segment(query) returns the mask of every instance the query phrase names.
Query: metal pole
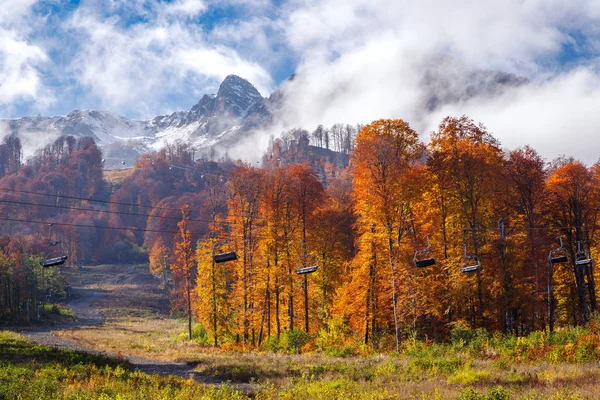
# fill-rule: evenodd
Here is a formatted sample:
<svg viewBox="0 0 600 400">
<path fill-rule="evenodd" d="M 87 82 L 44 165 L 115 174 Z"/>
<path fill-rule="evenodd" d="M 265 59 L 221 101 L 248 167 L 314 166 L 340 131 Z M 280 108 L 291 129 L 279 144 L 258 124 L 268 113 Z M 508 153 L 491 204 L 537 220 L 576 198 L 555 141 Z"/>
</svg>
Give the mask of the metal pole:
<svg viewBox="0 0 600 400">
<path fill-rule="evenodd" d="M 212 268 L 211 266 L 212 279 L 213 315 L 213 324 L 214 340 L 213 345 L 215 348 L 218 346 L 217 333 L 217 308 L 216 285 L 215 267 L 214 254 L 214 249 L 216 242 L 212 246 L 211 258 Z"/>
<path fill-rule="evenodd" d="M 308 311 L 309 307 L 308 300 L 308 282 L 307 275 L 309 274 L 304 274 L 304 298 L 305 318 L 305 332 L 309 334 L 309 318 Z"/>
</svg>

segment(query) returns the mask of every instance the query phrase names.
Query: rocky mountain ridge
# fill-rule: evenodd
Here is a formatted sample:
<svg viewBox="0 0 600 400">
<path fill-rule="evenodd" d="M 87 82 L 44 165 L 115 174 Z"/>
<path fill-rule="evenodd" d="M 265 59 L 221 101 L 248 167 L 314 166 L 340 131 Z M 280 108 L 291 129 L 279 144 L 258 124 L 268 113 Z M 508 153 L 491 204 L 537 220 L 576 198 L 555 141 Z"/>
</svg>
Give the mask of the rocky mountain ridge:
<svg viewBox="0 0 600 400">
<path fill-rule="evenodd" d="M 17 135 L 21 140 L 25 149 L 38 149 L 62 135 L 91 136 L 103 149 L 106 168 L 130 167 L 137 157 L 146 152 L 159 150 L 170 143 L 181 141 L 191 146 L 200 154 L 228 148 L 257 129 L 267 128 L 269 123 L 283 118 L 282 105 L 293 103 L 294 90 L 287 90 L 286 83 L 293 83 L 294 75 L 268 98 L 264 98 L 250 82 L 236 75 L 229 75 L 222 82 L 216 95 L 207 93 L 188 111 L 180 111 L 146 120 L 133 120 L 106 111 L 88 110 L 75 110 L 65 116 L 41 117 L 25 117 L 17 119 L 0 119 L 0 134 Z M 421 108 L 430 112 L 446 104 L 457 103 L 476 97 L 494 96 L 508 89 L 528 84 L 528 80 L 508 73 L 493 71 L 465 71 L 461 66 L 453 65 L 453 60 L 441 59 L 436 63 L 424 66 L 421 86 L 425 95 Z"/>
<path fill-rule="evenodd" d="M 138 154 L 159 149 L 177 140 L 184 141 L 200 151 L 216 146 L 225 141 L 231 142 L 265 122 L 271 115 L 268 110 L 267 99 L 263 98 L 255 87 L 244 79 L 234 75 L 228 75 L 222 83 L 216 95 L 205 95 L 188 111 L 178 111 L 168 115 L 156 117 L 150 120 L 132 120 L 106 111 L 88 110 L 75 110 L 65 116 L 41 117 L 39 116 L 0 120 L 0 129 L 9 135 L 16 135 L 23 141 L 24 146 L 50 140 L 62 135 L 83 136 L 91 136 L 104 150 L 107 168 L 131 165 Z"/>
</svg>

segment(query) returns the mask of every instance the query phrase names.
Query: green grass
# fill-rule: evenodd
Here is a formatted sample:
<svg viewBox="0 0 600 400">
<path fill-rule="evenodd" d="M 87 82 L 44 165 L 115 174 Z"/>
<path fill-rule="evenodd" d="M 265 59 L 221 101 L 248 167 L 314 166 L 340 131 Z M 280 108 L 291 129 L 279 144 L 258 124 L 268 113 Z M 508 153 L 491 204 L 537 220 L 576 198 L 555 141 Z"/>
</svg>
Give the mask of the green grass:
<svg viewBox="0 0 600 400">
<path fill-rule="evenodd" d="M 472 358 L 464 354 L 459 355 L 442 346 L 413 346 L 411 355 L 372 355 L 364 357 L 332 357 L 317 353 L 297 355 L 293 354 L 217 352 L 196 354 L 191 361 L 199 372 L 207 375 L 232 380 L 233 384 L 216 387 L 203 385 L 176 377 L 162 377 L 131 370 L 126 362 L 107 357 L 79 352 L 58 350 L 32 344 L 14 333 L 0 331 L 0 399 L 247 399 L 247 395 L 233 388 L 236 382 L 250 382 L 255 386 L 254 397 L 263 400 L 290 399 L 453 399 L 494 399 L 597 398 L 599 375 L 595 364 L 516 364 Z"/>
<path fill-rule="evenodd" d="M 161 377 L 157 375 L 150 375 L 137 371 L 131 371 L 127 363 L 107 357 L 79 352 L 59 350 L 31 344 L 16 334 L 0 331 L 0 399 L 182 399 L 200 398 L 205 399 L 247 399 L 246 395 L 227 385 L 217 387 L 201 385 L 189 380 L 173 377 Z"/>
</svg>

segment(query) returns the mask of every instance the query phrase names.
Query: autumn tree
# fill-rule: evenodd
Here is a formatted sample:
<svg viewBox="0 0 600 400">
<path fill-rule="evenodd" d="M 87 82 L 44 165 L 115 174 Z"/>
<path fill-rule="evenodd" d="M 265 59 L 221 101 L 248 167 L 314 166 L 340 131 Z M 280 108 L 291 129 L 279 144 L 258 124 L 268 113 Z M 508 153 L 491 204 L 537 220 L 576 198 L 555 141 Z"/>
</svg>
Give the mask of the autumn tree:
<svg viewBox="0 0 600 400">
<path fill-rule="evenodd" d="M 321 205 L 313 213 L 313 228 L 310 232 L 311 244 L 311 249 L 317 256 L 320 268 L 311 276 L 318 289 L 316 296 L 312 296 L 313 306 L 319 310 L 316 312 L 321 323 L 326 325 L 332 317 L 332 309 L 335 296 L 338 289 L 348 282 L 349 277 L 346 272 L 354 253 L 354 225 L 356 221 L 353 210 L 352 187 L 351 175 L 346 173 L 332 181 L 326 192 L 326 197 Z"/>
<path fill-rule="evenodd" d="M 546 183 L 546 189 L 548 193 L 548 216 L 550 224 L 562 235 L 566 238 L 565 244 L 568 250 L 573 281 L 573 285 L 576 298 L 570 301 L 576 305 L 577 312 L 573 316 L 573 323 L 584 323 L 588 321 L 591 313 L 597 310 L 597 305 L 593 267 L 593 262 L 577 262 L 590 259 L 590 245 L 594 237 L 600 205 L 600 190 L 595 181 L 593 172 L 579 161 L 569 161 L 557 168 L 549 177 Z M 567 293 L 556 293 L 563 297 L 559 301 L 559 305 L 567 305 L 569 297 Z"/>
<path fill-rule="evenodd" d="M 260 270 L 256 259 L 259 240 L 258 229 L 262 194 L 264 189 L 264 181 L 262 172 L 247 165 L 241 165 L 232 172 L 228 183 L 230 190 L 230 198 L 228 202 L 228 219 L 231 224 L 233 236 L 241 241 L 241 260 L 234 285 L 235 299 L 240 299 L 241 303 L 238 306 L 241 323 L 241 332 L 244 343 L 250 340 L 255 345 L 257 330 L 255 325 L 258 318 L 256 314 L 260 308 L 259 303 L 261 297 L 258 293 L 258 285 Z"/>
<path fill-rule="evenodd" d="M 261 250 L 266 260 L 266 270 L 264 315 L 266 315 L 267 337 L 271 337 L 272 313 L 274 317 L 276 336 L 280 337 L 282 330 L 282 299 L 284 288 L 285 271 L 283 259 L 285 240 L 284 230 L 285 224 L 284 218 L 287 195 L 287 188 L 288 176 L 285 168 L 278 168 L 269 172 L 265 178 L 265 188 L 263 195 L 261 214 L 265 221 L 261 243 Z M 259 335 L 259 342 L 263 336 Z M 274 308 L 270 307 L 274 302 Z"/>
<path fill-rule="evenodd" d="M 495 226 L 497 221 L 493 214 L 497 188 L 500 181 L 504 163 L 503 154 L 498 141 L 481 125 L 476 124 L 465 116 L 458 118 L 447 117 L 442 122 L 437 131 L 432 133 L 430 146 L 431 158 L 436 164 L 429 164 L 434 174 L 438 174 L 437 181 L 444 185 L 443 189 L 448 197 L 444 205 L 455 205 L 453 210 L 444 210 L 447 219 L 449 213 L 455 215 L 455 237 L 462 237 L 470 255 L 481 261 L 483 255 L 482 249 L 486 242 L 486 234 L 491 232 L 492 220 Z M 484 326 L 484 284 L 482 275 L 485 268 L 483 265 L 476 273 L 477 318 L 480 325 Z M 488 272 L 486 288 L 490 289 L 496 281 L 492 268 L 488 268 Z M 454 243 L 453 253 L 458 260 L 463 250 L 462 243 Z M 454 270 L 451 279 L 458 284 L 469 284 Z M 454 304 L 464 303 L 464 298 L 456 298 Z"/>
<path fill-rule="evenodd" d="M 351 164 L 354 181 L 354 188 L 359 227 L 359 257 L 363 263 L 369 265 L 367 280 L 359 279 L 367 284 L 365 300 L 366 304 L 365 317 L 371 318 L 371 333 L 377 335 L 377 320 L 385 321 L 385 316 L 377 307 L 381 300 L 376 298 L 387 291 L 391 292 L 396 349 L 399 347 L 400 339 L 398 300 L 398 281 L 400 276 L 406 276 L 406 266 L 400 266 L 400 255 L 399 250 L 412 216 L 412 200 L 414 196 L 414 187 L 409 179 L 411 170 L 423 154 L 424 147 L 419 140 L 418 135 L 407 123 L 401 120 L 378 120 L 364 127 L 358 134 Z M 381 269 L 383 259 L 386 260 L 388 271 L 385 275 Z M 381 281 L 384 276 L 389 280 L 389 286 L 385 289 Z M 365 323 L 365 342 L 368 342 L 368 329 Z"/>
<path fill-rule="evenodd" d="M 167 277 L 167 273 L 169 266 L 168 259 L 169 261 L 169 254 L 168 249 L 163 243 L 161 238 L 157 238 L 151 247 L 148 252 L 149 261 L 149 265 L 150 271 L 153 275 L 160 276 L 163 282 L 163 287 L 166 287 Z"/>
<path fill-rule="evenodd" d="M 552 302 L 551 298 L 541 302 L 536 295 L 545 287 L 547 280 L 546 274 L 547 270 L 548 241 L 543 226 L 543 213 L 544 202 L 547 196 L 545 189 L 545 180 L 547 175 L 543 158 L 532 147 L 526 146 L 509 152 L 506 165 L 505 176 L 507 189 L 503 200 L 514 215 L 514 229 L 518 231 L 515 235 L 514 245 L 515 261 L 521 267 L 514 271 L 510 280 L 514 283 L 506 290 L 504 304 L 505 308 L 513 308 L 516 314 L 522 316 L 521 322 L 533 329 L 539 327 L 536 320 L 537 315 L 544 315 L 546 308 L 546 302 Z M 547 323 L 551 325 L 551 315 L 546 315 Z"/>
<path fill-rule="evenodd" d="M 307 242 L 307 232 L 313 219 L 317 207 L 323 202 L 325 194 L 323 186 L 319 181 L 314 172 L 307 164 L 290 166 L 290 196 L 295 200 L 296 204 L 301 233 L 301 266 L 306 268 L 311 245 Z M 309 311 L 308 288 L 308 276 L 304 274 L 304 328 L 307 333 L 309 332 Z"/>
<path fill-rule="evenodd" d="M 216 237 L 208 237 L 198 242 L 198 246 L 196 252 L 196 258 L 198 262 L 198 272 L 196 280 L 197 301 L 196 302 L 196 312 L 200 322 L 205 326 L 210 326 L 212 331 L 214 348 L 219 345 L 219 338 L 225 333 L 231 332 L 230 325 L 230 321 L 232 317 L 231 300 L 232 293 L 227 286 L 232 280 L 234 268 L 229 267 L 230 263 L 216 264 L 214 259 L 215 251 L 221 251 L 219 245 L 223 240 L 216 235 Z"/>
<path fill-rule="evenodd" d="M 185 312 L 188 320 L 188 336 L 190 341 L 192 338 L 192 320 L 193 314 L 192 309 L 194 281 L 195 275 L 195 253 L 192 244 L 191 233 L 188 229 L 190 207 L 186 204 L 181 208 L 182 216 L 182 220 L 177 224 L 180 232 L 180 240 L 175 244 L 174 260 L 171 264 L 171 269 L 173 281 L 172 300 L 173 309 L 180 310 Z"/>
</svg>

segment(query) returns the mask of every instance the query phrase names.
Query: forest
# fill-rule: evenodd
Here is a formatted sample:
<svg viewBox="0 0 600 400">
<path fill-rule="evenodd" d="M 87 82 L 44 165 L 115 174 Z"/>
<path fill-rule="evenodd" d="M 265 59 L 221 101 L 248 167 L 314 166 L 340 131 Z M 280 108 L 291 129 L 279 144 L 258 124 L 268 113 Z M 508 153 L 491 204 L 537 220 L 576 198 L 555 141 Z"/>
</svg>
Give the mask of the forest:
<svg viewBox="0 0 600 400">
<path fill-rule="evenodd" d="M 113 181 L 103 169 L 102 152 L 90 138 L 61 137 L 24 162 L 19 139 L 7 138 L 0 146 L 0 321 L 15 321 L 30 317 L 29 304 L 52 294 L 66 293 L 56 269 L 38 266 L 43 258 L 67 255 L 71 268 L 100 263 L 126 264 L 147 262 L 152 273 L 164 280 L 165 290 L 171 290 L 173 309 L 181 312 L 192 322 L 201 324 L 210 335 L 212 346 L 238 346 L 249 349 L 271 343 L 292 332 L 299 338 L 321 332 L 331 343 L 361 345 L 384 350 L 396 350 L 408 336 L 447 341 L 452 331 L 483 329 L 523 335 L 539 330 L 586 324 L 597 310 L 594 257 L 598 249 L 598 227 L 600 206 L 600 164 L 587 166 L 573 157 L 560 157 L 549 162 L 528 146 L 506 152 L 485 126 L 465 117 L 446 117 L 426 145 L 404 120 L 377 120 L 365 126 L 338 125 L 313 131 L 292 130 L 273 140 L 257 165 L 230 160 L 194 159 L 193 150 L 178 142 L 158 152 L 141 156 L 122 179 Z M 55 275 L 51 284 L 40 278 L 44 272 Z"/>
</svg>

